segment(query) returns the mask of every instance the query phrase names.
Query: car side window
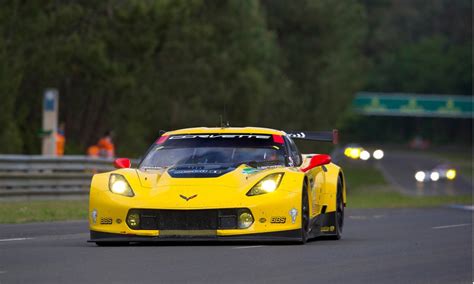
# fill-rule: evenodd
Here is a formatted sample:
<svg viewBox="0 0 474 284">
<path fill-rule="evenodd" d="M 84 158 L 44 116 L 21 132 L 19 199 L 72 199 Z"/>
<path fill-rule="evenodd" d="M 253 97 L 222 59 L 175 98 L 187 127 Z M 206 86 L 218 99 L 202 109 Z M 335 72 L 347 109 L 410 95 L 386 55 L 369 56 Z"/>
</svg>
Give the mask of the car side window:
<svg viewBox="0 0 474 284">
<path fill-rule="evenodd" d="M 285 137 L 286 141 L 288 145 L 289 152 L 289 156 L 290 156 L 293 162 L 294 166 L 300 166 L 302 163 L 302 158 L 300 153 L 296 145 L 292 139 L 286 136 Z"/>
</svg>

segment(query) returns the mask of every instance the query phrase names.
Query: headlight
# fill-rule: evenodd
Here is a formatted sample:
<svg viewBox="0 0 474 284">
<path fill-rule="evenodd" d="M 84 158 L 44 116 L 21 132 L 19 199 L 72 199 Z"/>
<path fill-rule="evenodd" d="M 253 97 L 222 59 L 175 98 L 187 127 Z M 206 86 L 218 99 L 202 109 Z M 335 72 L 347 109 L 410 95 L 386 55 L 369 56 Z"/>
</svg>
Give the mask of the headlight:
<svg viewBox="0 0 474 284">
<path fill-rule="evenodd" d="M 440 177 L 439 173 L 437 172 L 431 172 L 430 177 L 432 181 L 438 181 Z"/>
<path fill-rule="evenodd" d="M 259 182 L 247 192 L 246 196 L 251 196 L 269 193 L 275 191 L 278 187 L 281 182 L 282 178 L 284 174 L 282 173 L 275 173 L 277 174 L 273 174 L 269 175 L 263 179 Z"/>
<path fill-rule="evenodd" d="M 449 169 L 446 173 L 446 175 L 447 179 L 451 180 L 455 179 L 456 175 L 456 170 L 454 169 Z"/>
<path fill-rule="evenodd" d="M 359 157 L 360 159 L 365 161 L 369 159 L 370 157 L 370 153 L 368 151 L 364 150 L 360 153 L 360 157 Z"/>
<path fill-rule="evenodd" d="M 131 229 L 139 229 L 140 227 L 140 217 L 139 213 L 133 210 L 131 210 L 128 214 L 126 221 L 126 222 Z"/>
<path fill-rule="evenodd" d="M 373 152 L 373 157 L 378 160 L 382 159 L 384 156 L 384 152 L 382 150 L 378 149 Z"/>
<path fill-rule="evenodd" d="M 424 181 L 426 176 L 425 172 L 421 171 L 419 171 L 415 174 L 415 178 L 418 182 L 422 182 Z"/>
<path fill-rule="evenodd" d="M 117 174 L 111 174 L 109 180 L 109 190 L 113 193 L 130 197 L 134 197 L 134 193 L 124 176 Z"/>
<path fill-rule="evenodd" d="M 359 148 L 351 148 L 350 155 L 350 157 L 354 159 L 358 159 L 360 155 L 361 151 L 361 149 Z"/>
<path fill-rule="evenodd" d="M 244 211 L 240 212 L 238 220 L 238 228 L 241 229 L 245 229 L 249 227 L 253 224 L 254 220 L 252 215 L 250 211 L 248 210 L 242 210 Z"/>
</svg>

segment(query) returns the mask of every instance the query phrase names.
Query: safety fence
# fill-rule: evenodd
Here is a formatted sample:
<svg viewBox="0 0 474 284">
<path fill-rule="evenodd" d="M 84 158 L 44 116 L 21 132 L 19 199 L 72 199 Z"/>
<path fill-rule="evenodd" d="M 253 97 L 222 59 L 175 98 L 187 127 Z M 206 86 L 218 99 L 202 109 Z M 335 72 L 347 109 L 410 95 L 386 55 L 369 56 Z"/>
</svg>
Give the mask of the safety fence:
<svg viewBox="0 0 474 284">
<path fill-rule="evenodd" d="M 83 156 L 68 156 L 58 157 L 19 155 L 0 155 L 0 199 L 19 198 L 36 198 L 63 197 L 72 196 L 79 197 L 88 195 L 90 184 L 93 174 L 103 172 L 109 171 L 114 169 L 112 159 L 94 158 Z"/>
</svg>

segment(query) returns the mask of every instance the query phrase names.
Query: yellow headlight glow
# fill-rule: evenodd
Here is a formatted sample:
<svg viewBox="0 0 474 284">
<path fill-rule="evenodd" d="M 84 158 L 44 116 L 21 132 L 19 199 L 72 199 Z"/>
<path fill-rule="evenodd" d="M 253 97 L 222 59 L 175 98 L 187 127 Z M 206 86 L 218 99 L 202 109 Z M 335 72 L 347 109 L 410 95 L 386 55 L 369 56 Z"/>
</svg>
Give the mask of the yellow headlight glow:
<svg viewBox="0 0 474 284">
<path fill-rule="evenodd" d="M 447 179 L 451 180 L 455 179 L 456 175 L 456 170 L 452 169 L 449 169 L 446 173 L 446 175 Z"/>
<path fill-rule="evenodd" d="M 264 180 L 262 183 L 261 187 L 264 191 L 268 192 L 272 192 L 276 190 L 277 185 L 275 180 L 270 179 L 268 180 Z"/>
<path fill-rule="evenodd" d="M 134 197 L 134 193 L 124 176 L 117 174 L 111 174 L 109 180 L 109 190 L 113 193 L 130 197 Z"/>
<path fill-rule="evenodd" d="M 359 148 L 351 148 L 350 155 L 348 156 L 354 159 L 358 159 L 360 155 L 361 151 L 361 149 Z"/>
<path fill-rule="evenodd" d="M 274 173 L 276 174 L 271 174 L 266 177 L 259 182 L 247 192 L 247 196 L 251 196 L 264 194 L 274 192 L 278 187 L 282 179 L 283 175 L 283 173 Z"/>
<path fill-rule="evenodd" d="M 119 194 L 123 194 L 127 189 L 127 185 L 124 181 L 120 180 L 119 180 L 112 184 L 112 192 Z"/>
</svg>

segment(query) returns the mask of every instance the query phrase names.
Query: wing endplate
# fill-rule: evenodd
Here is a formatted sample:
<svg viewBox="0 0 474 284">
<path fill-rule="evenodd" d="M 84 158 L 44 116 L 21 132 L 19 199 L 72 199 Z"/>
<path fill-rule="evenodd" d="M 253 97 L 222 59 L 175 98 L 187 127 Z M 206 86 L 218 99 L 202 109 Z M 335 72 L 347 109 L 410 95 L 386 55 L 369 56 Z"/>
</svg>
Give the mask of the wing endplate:
<svg viewBox="0 0 474 284">
<path fill-rule="evenodd" d="M 331 131 L 288 131 L 287 134 L 290 138 L 295 139 L 309 140 L 313 141 L 332 142 L 333 144 L 337 144 L 339 139 L 338 131 L 339 130 L 335 129 Z"/>
</svg>

